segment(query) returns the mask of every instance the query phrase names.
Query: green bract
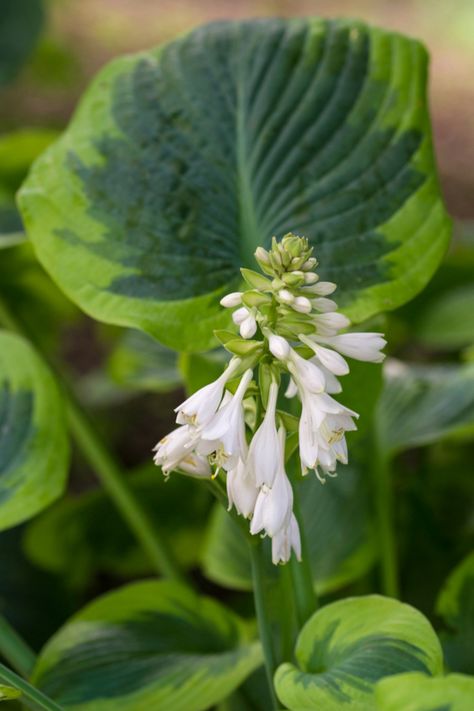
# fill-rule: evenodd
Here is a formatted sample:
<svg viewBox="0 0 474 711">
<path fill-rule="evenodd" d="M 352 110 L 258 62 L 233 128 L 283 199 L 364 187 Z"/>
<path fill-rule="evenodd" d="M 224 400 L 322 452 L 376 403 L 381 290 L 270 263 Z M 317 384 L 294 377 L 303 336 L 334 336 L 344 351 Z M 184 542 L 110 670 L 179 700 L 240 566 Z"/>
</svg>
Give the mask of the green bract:
<svg viewBox="0 0 474 711">
<path fill-rule="evenodd" d="M 459 674 L 453 674 L 438 678 L 430 678 L 420 673 L 412 672 L 382 680 L 376 688 L 377 711 L 472 711 L 474 695 L 474 678 Z"/>
<path fill-rule="evenodd" d="M 130 585 L 96 600 L 75 616 L 56 634 L 41 653 L 32 681 L 49 696 L 71 711 L 147 711 L 153 709 L 169 709 L 175 711 L 200 711 L 208 708 L 227 696 L 262 662 L 259 643 L 251 643 L 243 623 L 230 611 L 208 598 L 200 597 L 174 582 L 142 582 Z"/>
<path fill-rule="evenodd" d="M 259 244 L 269 245 L 270 236 L 292 230 L 307 235 L 322 265 L 321 277 L 338 283 L 341 304 L 354 322 L 404 303 L 426 284 L 445 251 L 451 225 L 441 202 L 434 166 L 425 92 L 427 54 L 418 42 L 353 21 L 291 20 L 270 19 L 208 25 L 162 47 L 114 61 L 97 76 L 63 137 L 37 161 L 20 194 L 20 208 L 40 260 L 66 293 L 92 316 L 104 321 L 141 328 L 168 345 L 183 350 L 200 350 L 212 344 L 212 328 L 223 328 L 230 317 L 219 308 L 218 299 L 236 286 L 235 276 L 241 264 L 253 266 L 251 255 Z"/>
<path fill-rule="evenodd" d="M 297 666 L 287 663 L 280 665 L 275 676 L 275 686 L 280 701 L 291 711 L 302 711 L 320 708 L 326 711 L 339 711 L 345 705 L 350 705 L 351 711 L 371 711 L 376 709 L 374 694 L 375 685 L 381 678 L 406 671 L 419 671 L 428 674 L 439 674 L 442 670 L 442 654 L 440 644 L 428 620 L 416 609 L 392 599 L 374 595 L 342 600 L 326 606 L 314 614 L 300 632 L 295 652 Z"/>
<path fill-rule="evenodd" d="M 0 336 L 0 530 L 11 527 L 33 516 L 55 500 L 64 491 L 69 460 L 69 447 L 62 398 L 52 375 L 29 344 L 18 336 L 1 331 Z"/>
</svg>

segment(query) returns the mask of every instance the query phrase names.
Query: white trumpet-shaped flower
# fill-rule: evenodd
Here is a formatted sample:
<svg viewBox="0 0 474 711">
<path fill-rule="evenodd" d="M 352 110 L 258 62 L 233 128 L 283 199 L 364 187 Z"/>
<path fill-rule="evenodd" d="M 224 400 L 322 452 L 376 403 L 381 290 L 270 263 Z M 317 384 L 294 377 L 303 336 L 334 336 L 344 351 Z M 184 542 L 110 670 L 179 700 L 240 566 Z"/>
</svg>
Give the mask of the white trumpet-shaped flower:
<svg viewBox="0 0 474 711">
<path fill-rule="evenodd" d="M 234 506 L 238 513 L 246 518 L 250 518 L 254 511 L 255 505 L 259 491 L 252 473 L 248 468 L 243 460 L 239 459 L 237 465 L 227 473 L 226 486 L 227 484 L 227 493 L 229 505 L 228 510 Z"/>
<path fill-rule="evenodd" d="M 276 565 L 280 563 L 287 563 L 290 559 L 292 550 L 295 553 L 297 560 L 301 561 L 301 541 L 299 527 L 294 514 L 291 515 L 288 525 L 281 528 L 272 538 L 272 562 Z"/>
<path fill-rule="evenodd" d="M 342 356 L 338 353 L 321 345 L 314 340 L 300 333 L 299 339 L 306 345 L 313 350 L 318 361 L 328 370 L 335 375 L 340 376 L 346 375 L 349 371 L 349 366 Z"/>
<path fill-rule="evenodd" d="M 228 471 L 232 469 L 237 465 L 239 458 L 245 460 L 247 447 L 246 443 L 243 401 L 244 396 L 253 374 L 250 368 L 244 374 L 234 395 L 220 407 L 211 420 L 204 426 L 199 429 L 200 440 L 197 451 L 205 455 L 215 451 L 215 459 L 217 466 L 221 467 Z"/>
<path fill-rule="evenodd" d="M 154 448 L 154 463 L 161 467 L 164 474 L 168 475 L 170 471 L 179 468 L 180 464 L 189 457 L 196 439 L 195 429 L 188 425 L 184 425 L 175 429 L 160 440 Z"/>
<path fill-rule="evenodd" d="M 313 337 L 320 342 L 325 344 L 338 351 L 344 355 L 358 360 L 377 363 L 382 362 L 385 356 L 381 351 L 386 346 L 386 341 L 383 337 L 383 334 L 367 332 L 357 333 L 354 332 L 336 335 L 321 336 Z"/>
<path fill-rule="evenodd" d="M 264 484 L 261 488 L 256 501 L 255 508 L 250 528 L 251 534 L 256 534 L 263 530 L 268 536 L 273 537 L 283 527 L 287 526 L 291 516 L 293 504 L 293 490 L 285 471 L 284 454 L 285 430 L 280 427 L 278 442 L 278 454 L 279 464 L 277 472 L 271 487 Z"/>
<path fill-rule="evenodd" d="M 272 486 L 280 464 L 280 452 L 279 439 L 275 421 L 276 411 L 276 405 L 278 394 L 278 385 L 272 381 L 270 387 L 266 412 L 263 421 L 253 437 L 251 442 L 247 459 L 247 465 L 253 476 L 254 481 L 261 487 L 264 483 L 268 486 Z"/>
<path fill-rule="evenodd" d="M 316 393 L 324 391 L 326 383 L 324 374 L 320 367 L 314 362 L 306 360 L 290 347 L 287 341 L 282 337 L 269 332 L 268 335 L 270 352 L 278 359 L 284 362 L 296 383 L 300 381 L 311 391 Z"/>
<path fill-rule="evenodd" d="M 303 474 L 306 474 L 307 470 L 314 469 L 318 474 L 318 466 L 322 467 L 323 471 L 331 472 L 335 470 L 337 461 L 347 464 L 347 449 L 344 436 L 345 432 L 356 429 L 352 418 L 357 418 L 358 414 L 340 404 L 329 395 L 325 393 L 318 395 L 312 394 L 303 389 L 299 389 L 302 403 L 302 411 L 299 426 L 299 444 L 300 456 Z"/>
<path fill-rule="evenodd" d="M 349 319 L 339 312 L 332 312 L 317 314 L 313 316 L 313 320 L 317 328 L 318 335 L 327 336 L 334 336 L 340 329 L 349 327 L 350 323 Z"/>
<path fill-rule="evenodd" d="M 178 406 L 174 411 L 178 413 L 176 420 L 179 424 L 191 424 L 197 426 L 202 426 L 209 422 L 215 414 L 221 402 L 225 385 L 232 377 L 238 369 L 241 363 L 239 358 L 233 357 L 227 367 L 219 378 L 194 393 L 186 400 Z"/>
</svg>

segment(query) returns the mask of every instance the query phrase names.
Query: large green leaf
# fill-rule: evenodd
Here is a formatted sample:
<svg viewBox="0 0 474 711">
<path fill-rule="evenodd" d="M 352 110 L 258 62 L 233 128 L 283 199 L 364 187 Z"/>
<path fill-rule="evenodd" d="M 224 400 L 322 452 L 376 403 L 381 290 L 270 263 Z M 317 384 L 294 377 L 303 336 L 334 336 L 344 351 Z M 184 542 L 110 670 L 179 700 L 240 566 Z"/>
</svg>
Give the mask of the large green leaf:
<svg viewBox="0 0 474 711">
<path fill-rule="evenodd" d="M 393 454 L 407 448 L 428 444 L 448 436 L 472 431 L 474 427 L 474 365 L 455 367 L 445 366 L 410 366 L 397 361 L 390 362 L 386 370 L 387 378 L 378 406 L 376 421 L 379 444 L 384 452 Z"/>
<path fill-rule="evenodd" d="M 327 605 L 312 616 L 301 630 L 295 650 L 296 665 L 287 662 L 278 668 L 275 677 L 275 687 L 280 701 L 291 711 L 322 709 L 326 711 L 338 711 L 347 704 L 354 711 L 375 711 L 374 686 L 381 678 L 406 671 L 416 671 L 438 675 L 442 670 L 442 654 L 439 640 L 427 619 L 414 608 L 393 599 L 371 595 L 358 598 L 350 598 Z"/>
<path fill-rule="evenodd" d="M 421 673 L 410 672 L 381 680 L 376 688 L 377 711 L 472 711 L 474 696 L 474 678 L 459 674 L 451 674 L 444 677 L 431 678 Z"/>
<path fill-rule="evenodd" d="M 416 333 L 418 340 L 430 347 L 438 348 L 444 350 L 453 350 L 474 344 L 474 285 L 470 284 L 458 287 L 440 295 L 430 303 L 420 314 L 416 326 Z"/>
<path fill-rule="evenodd" d="M 200 597 L 181 586 L 167 582 L 143 582 L 130 585 L 97 599 L 75 616 L 56 634 L 41 653 L 32 682 L 67 709 L 78 711 L 149 711 L 153 709 L 169 709 L 175 711 L 198 711 L 206 709 L 229 695 L 261 662 L 261 652 L 258 643 L 251 643 L 242 622 L 230 611 L 211 599 Z"/>
<path fill-rule="evenodd" d="M 446 248 L 451 226 L 440 199 L 434 165 L 426 96 L 426 50 L 416 41 L 353 21 L 309 19 L 271 19 L 206 25 L 164 46 L 112 62 L 95 79 L 64 136 L 37 161 L 19 196 L 22 214 L 41 261 L 65 291 L 89 314 L 104 321 L 141 328 L 178 350 L 199 350 L 211 345 L 211 329 L 223 326 L 230 317 L 218 305 L 219 296 L 235 286 L 240 265 L 253 266 L 252 254 L 258 244 L 268 245 L 272 233 L 280 236 L 290 229 L 305 234 L 315 246 L 323 277 L 339 283 L 339 300 L 354 322 L 406 302 L 424 286 L 436 268 Z"/>
<path fill-rule="evenodd" d="M 474 551 L 459 564 L 449 577 L 438 598 L 436 608 L 437 614 L 442 617 L 448 629 L 440 635 L 447 666 L 453 671 L 474 674 Z"/>
<path fill-rule="evenodd" d="M 0 332 L 0 530 L 13 526 L 33 516 L 55 500 L 64 491 L 69 459 L 69 445 L 65 423 L 65 416 L 61 395 L 52 375 L 29 344 L 18 336 L 5 332 Z"/>
</svg>

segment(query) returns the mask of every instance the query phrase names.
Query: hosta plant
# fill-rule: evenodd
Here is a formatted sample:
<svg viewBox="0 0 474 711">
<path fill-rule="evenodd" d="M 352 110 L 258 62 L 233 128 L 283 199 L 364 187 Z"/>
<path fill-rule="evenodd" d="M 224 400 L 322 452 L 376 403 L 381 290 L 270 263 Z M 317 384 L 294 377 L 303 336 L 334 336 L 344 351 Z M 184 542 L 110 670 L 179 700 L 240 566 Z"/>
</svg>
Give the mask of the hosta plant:
<svg viewBox="0 0 474 711">
<path fill-rule="evenodd" d="M 456 437 L 464 443 L 473 435 L 474 379 L 471 365 L 421 368 L 383 357 L 392 346 L 389 313 L 414 298 L 431 278 L 446 252 L 451 227 L 438 190 L 426 96 L 427 54 L 417 41 L 354 21 L 270 20 L 211 23 L 158 48 L 115 60 L 105 67 L 87 90 L 68 128 L 34 163 L 17 196 L 21 217 L 32 248 L 0 241 L 7 277 L 1 289 L 0 378 L 0 529 L 8 529 L 36 516 L 26 527 L 22 549 L 40 567 L 61 578 L 79 596 L 100 572 L 126 581 L 74 610 L 35 655 L 5 619 L 0 617 L 0 651 L 8 664 L 0 666 L 0 701 L 17 695 L 31 708 L 89 711 L 303 709 L 374 711 L 445 709 L 467 711 L 472 705 L 468 633 L 472 628 L 472 561 L 470 557 L 451 575 L 439 598 L 439 637 L 426 615 L 400 598 L 397 537 L 392 476 L 396 454 Z M 103 375 L 74 389 L 59 375 L 58 352 L 42 332 L 58 328 L 54 318 L 36 317 L 37 302 L 66 315 L 62 294 L 92 318 L 122 329 L 106 372 L 132 392 L 151 389 L 168 395 L 180 383 L 188 391 L 164 412 L 169 433 L 158 432 L 143 452 L 144 471 L 128 478 L 79 402 L 107 397 L 118 413 L 126 399 Z M 40 513 L 66 491 L 70 434 L 104 488 L 69 498 Z M 15 279 L 20 265 L 38 260 L 56 287 L 38 270 L 38 280 Z M 203 586 L 203 574 L 221 587 Z"/>
</svg>

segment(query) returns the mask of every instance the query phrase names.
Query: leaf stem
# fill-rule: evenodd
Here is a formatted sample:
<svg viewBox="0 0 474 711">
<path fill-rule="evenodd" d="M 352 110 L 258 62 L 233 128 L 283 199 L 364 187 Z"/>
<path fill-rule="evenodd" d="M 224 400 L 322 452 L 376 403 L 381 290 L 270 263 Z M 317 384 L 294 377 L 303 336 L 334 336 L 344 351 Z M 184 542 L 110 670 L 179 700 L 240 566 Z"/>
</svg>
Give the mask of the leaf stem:
<svg viewBox="0 0 474 711">
<path fill-rule="evenodd" d="M 15 669 L 23 676 L 28 677 L 33 669 L 35 662 L 35 654 L 27 644 L 18 634 L 2 614 L 0 616 L 0 652 L 11 665 Z"/>
<path fill-rule="evenodd" d="M 393 496 L 390 458 L 376 444 L 374 455 L 374 465 L 373 480 L 375 493 L 376 527 L 380 555 L 381 573 L 381 584 L 383 593 L 389 597 L 399 598 L 398 568 L 394 528 Z"/>
<path fill-rule="evenodd" d="M 13 687 L 21 691 L 23 695 L 22 701 L 31 709 L 37 710 L 38 708 L 47 711 L 63 711 L 61 706 L 57 704 L 25 680 L 20 677 L 8 668 L 0 663 L 0 680 Z"/>
<path fill-rule="evenodd" d="M 62 388 L 70 427 L 73 436 L 86 459 L 92 467 L 107 492 L 147 554 L 157 572 L 173 579 L 183 581 L 183 576 L 171 555 L 168 547 L 135 496 L 120 466 L 100 437 L 96 428 L 88 418 L 68 385 L 55 368 L 49 364 Z M 0 320 L 6 327 L 30 340 L 28 332 L 9 310 L 4 303 L 0 302 Z M 41 354 L 46 363 L 47 358 Z"/>
<path fill-rule="evenodd" d="M 256 544 L 249 543 L 251 562 L 255 608 L 260 639 L 264 654 L 264 662 L 270 696 L 272 703 L 272 708 L 276 711 L 280 708 L 275 692 L 273 681 L 273 677 L 277 666 L 277 654 L 275 646 L 274 632 L 272 628 L 272 623 L 270 618 L 268 600 L 268 588 L 265 577 L 265 563 L 263 547 L 261 541 Z M 286 614 L 282 609 L 281 614 Z"/>
</svg>

